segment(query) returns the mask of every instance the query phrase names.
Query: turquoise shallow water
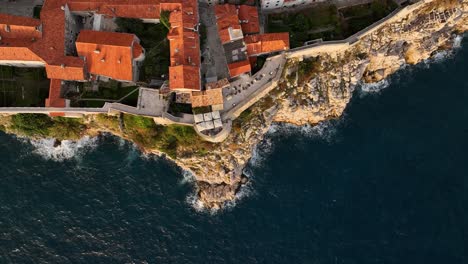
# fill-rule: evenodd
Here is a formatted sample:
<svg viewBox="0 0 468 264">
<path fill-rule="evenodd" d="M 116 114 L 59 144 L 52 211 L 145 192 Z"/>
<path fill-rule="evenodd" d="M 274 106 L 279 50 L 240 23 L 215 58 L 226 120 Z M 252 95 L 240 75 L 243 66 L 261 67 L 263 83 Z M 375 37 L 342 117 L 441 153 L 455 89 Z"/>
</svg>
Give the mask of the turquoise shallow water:
<svg viewBox="0 0 468 264">
<path fill-rule="evenodd" d="M 177 167 L 162 159 L 143 156 L 131 145 L 111 136 L 107 136 L 68 147 L 59 155 L 43 144 L 32 144 L 3 133 L 0 137 L 0 263 L 334 263 L 468 263 L 468 257 L 468 86 L 468 45 L 467 41 L 454 57 L 402 70 L 390 79 L 388 87 L 375 92 L 358 91 L 341 119 L 324 123 L 313 129 L 276 125 L 256 152 L 256 156 L 245 172 L 252 177 L 251 183 L 235 206 L 214 215 L 196 211 L 190 202 L 192 187 Z"/>
</svg>

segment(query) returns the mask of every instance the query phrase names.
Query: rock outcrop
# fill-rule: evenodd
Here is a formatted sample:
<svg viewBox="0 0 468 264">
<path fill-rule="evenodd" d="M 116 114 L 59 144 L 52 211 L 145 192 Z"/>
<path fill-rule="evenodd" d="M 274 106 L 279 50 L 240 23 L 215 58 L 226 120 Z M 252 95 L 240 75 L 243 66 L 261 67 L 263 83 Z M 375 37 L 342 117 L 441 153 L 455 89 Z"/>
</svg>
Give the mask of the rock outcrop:
<svg viewBox="0 0 468 264">
<path fill-rule="evenodd" d="M 241 173 L 249 160 L 255 147 L 263 138 L 272 122 L 286 122 L 298 125 L 313 124 L 332 118 L 339 117 L 350 100 L 355 87 L 361 82 L 377 82 L 386 78 L 407 64 L 416 64 L 431 57 L 439 50 L 451 48 L 455 37 L 468 29 L 468 1 L 435 0 L 426 3 L 405 17 L 387 24 L 378 30 L 362 38 L 345 51 L 322 53 L 307 57 L 288 61 L 282 82 L 271 94 L 255 105 L 234 122 L 234 128 L 227 140 L 217 145 L 214 151 L 202 157 L 192 157 L 177 159 L 177 164 L 193 173 L 197 181 L 198 195 L 201 203 L 208 208 L 220 208 L 226 202 L 236 198 L 236 193 L 244 181 Z"/>
</svg>

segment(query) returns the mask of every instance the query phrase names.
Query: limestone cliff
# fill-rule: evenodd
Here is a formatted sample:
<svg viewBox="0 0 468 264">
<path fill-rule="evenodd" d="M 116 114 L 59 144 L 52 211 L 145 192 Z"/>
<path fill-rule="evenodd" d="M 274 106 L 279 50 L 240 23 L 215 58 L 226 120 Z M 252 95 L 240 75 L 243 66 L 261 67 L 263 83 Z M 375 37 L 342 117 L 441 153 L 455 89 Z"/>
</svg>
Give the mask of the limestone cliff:
<svg viewBox="0 0 468 264">
<path fill-rule="evenodd" d="M 468 30 L 468 0 L 428 0 L 407 14 L 397 16 L 369 34 L 365 34 L 350 46 L 334 51 L 320 49 L 305 56 L 293 56 L 287 61 L 280 84 L 272 92 L 243 113 L 233 122 L 231 134 L 224 142 L 215 144 L 200 142 L 192 137 L 193 142 L 187 139 L 177 151 L 170 153 L 167 148 L 175 142 L 168 128 L 155 127 L 154 122 L 128 119 L 131 125 L 125 127 L 125 120 L 103 116 L 92 116 L 75 123 L 63 120 L 61 124 L 50 125 L 38 135 L 44 137 L 59 133 L 64 138 L 70 138 L 70 133 L 62 132 L 64 125 L 77 133 L 71 134 L 77 137 L 87 134 L 94 135 L 103 132 L 108 132 L 132 141 L 143 147 L 145 151 L 161 155 L 163 150 L 180 166 L 193 174 L 199 203 L 208 209 L 216 209 L 235 199 L 239 189 L 248 180 L 241 175 L 258 143 L 263 139 L 272 122 L 286 122 L 298 125 L 313 124 L 332 118 L 339 117 L 350 100 L 355 87 L 361 82 L 379 82 L 405 65 L 418 63 L 431 57 L 439 50 L 452 48 L 455 36 Z M 0 117 L 0 128 L 12 133 L 16 133 L 9 117 Z"/>
<path fill-rule="evenodd" d="M 199 200 L 207 208 L 219 208 L 227 201 L 235 199 L 237 191 L 243 181 L 242 171 L 251 157 L 254 148 L 262 139 L 272 122 L 286 122 L 298 125 L 314 124 L 327 119 L 338 117 L 342 114 L 352 95 L 355 87 L 361 82 L 379 82 L 405 65 L 418 63 L 429 58 L 439 50 L 451 48 L 456 34 L 460 34 L 468 29 L 468 0 L 460 1 L 450 1 L 436 0 L 427 2 L 409 14 L 387 24 L 378 30 L 362 38 L 346 50 L 334 52 L 320 53 L 308 58 L 292 59 L 288 61 L 281 84 L 271 94 L 255 105 L 236 122 L 231 135 L 206 156 L 182 158 L 175 161 L 181 166 L 192 171 L 197 181 Z"/>
</svg>

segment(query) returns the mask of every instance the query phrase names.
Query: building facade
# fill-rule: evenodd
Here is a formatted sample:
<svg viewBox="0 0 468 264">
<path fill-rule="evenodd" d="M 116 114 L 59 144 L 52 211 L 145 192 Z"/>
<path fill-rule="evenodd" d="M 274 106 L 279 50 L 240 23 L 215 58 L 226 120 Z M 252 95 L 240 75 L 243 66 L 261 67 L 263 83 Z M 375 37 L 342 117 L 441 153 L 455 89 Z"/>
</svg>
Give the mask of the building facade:
<svg viewBox="0 0 468 264">
<path fill-rule="evenodd" d="M 267 10 L 282 8 L 294 7 L 302 5 L 309 4 L 317 2 L 322 2 L 325 0 L 262 0 L 261 3 L 261 8 Z"/>
</svg>

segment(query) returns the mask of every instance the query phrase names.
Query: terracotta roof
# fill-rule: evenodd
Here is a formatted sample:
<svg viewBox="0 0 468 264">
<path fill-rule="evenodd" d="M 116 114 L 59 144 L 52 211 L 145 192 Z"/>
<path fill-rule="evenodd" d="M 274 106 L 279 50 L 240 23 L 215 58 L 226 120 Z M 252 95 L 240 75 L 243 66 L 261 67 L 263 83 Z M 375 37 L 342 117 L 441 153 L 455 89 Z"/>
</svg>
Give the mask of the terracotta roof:
<svg viewBox="0 0 468 264">
<path fill-rule="evenodd" d="M 249 60 L 243 60 L 245 61 L 240 61 L 228 64 L 229 72 L 231 78 L 238 76 L 245 73 L 249 73 L 251 70 L 251 68 Z"/>
<path fill-rule="evenodd" d="M 62 81 L 58 79 L 51 79 L 50 81 L 49 96 L 46 100 L 45 106 L 48 107 L 64 107 L 66 106 L 65 99 L 61 98 L 61 93 Z"/>
<path fill-rule="evenodd" d="M 206 83 L 205 87 L 206 87 L 207 90 L 211 89 L 222 88 L 228 86 L 229 86 L 229 82 L 227 78 L 224 78 L 215 82 Z"/>
<path fill-rule="evenodd" d="M 224 44 L 237 39 L 241 39 L 243 36 L 241 26 L 239 21 L 238 12 L 234 5 L 226 4 L 221 5 L 215 5 L 215 13 L 217 21 L 218 32 L 221 39 L 222 44 Z"/>
<path fill-rule="evenodd" d="M 241 24 L 242 30 L 244 34 L 251 34 L 260 32 L 259 20 L 259 16 L 257 8 L 254 6 L 240 5 L 238 10 L 239 18 L 241 22 Z"/>
<path fill-rule="evenodd" d="M 90 73 L 104 76 L 119 80 L 133 81 L 133 53 L 133 44 L 138 40 L 135 35 L 131 34 L 110 32 L 102 32 L 98 31 L 82 30 L 79 35 L 76 44 L 78 55 L 86 58 L 87 69 Z"/>
<path fill-rule="evenodd" d="M 181 90 L 185 89 L 190 90 L 200 90 L 200 68 L 196 66 L 178 65 L 180 66 L 173 66 L 169 67 L 169 86 L 171 90 Z"/>
<path fill-rule="evenodd" d="M 42 62 L 43 64 L 43 60 L 33 52 L 30 48 L 26 47 L 10 46 L 0 46 L 0 60 L 10 60 L 29 61 Z"/>
<path fill-rule="evenodd" d="M 159 1 L 155 0 L 106 0 L 108 1 L 100 0 L 68 0 L 67 3 L 71 11 L 78 12 L 94 12 L 108 16 L 113 17 L 138 18 L 142 18 L 155 19 L 159 18 L 160 12 L 160 8 Z"/>
<path fill-rule="evenodd" d="M 117 46 L 122 46 L 127 47 L 131 46 L 135 39 L 135 35 L 126 33 L 107 32 L 101 31 L 85 30 L 81 30 L 78 37 L 76 42 L 84 43 L 99 44 Z"/>
<path fill-rule="evenodd" d="M 69 56 L 65 56 L 61 61 L 62 62 L 60 65 L 48 64 L 46 66 L 47 77 L 51 79 L 74 80 L 81 81 L 86 80 L 84 62 L 81 58 Z"/>
<path fill-rule="evenodd" d="M 267 34 L 250 35 L 245 37 L 244 39 L 247 46 L 247 52 L 250 56 L 254 56 L 262 54 L 280 51 L 289 49 L 289 33 L 265 33 Z"/>
<path fill-rule="evenodd" d="M 193 107 L 200 107 L 216 105 L 222 104 L 224 103 L 223 98 L 222 91 L 221 87 L 216 89 L 212 89 L 204 91 L 202 91 L 192 92 L 191 97 L 192 108 Z"/>
<path fill-rule="evenodd" d="M 140 44 L 135 42 L 133 46 L 133 58 L 135 59 L 140 57 L 144 52 L 143 48 Z"/>
<path fill-rule="evenodd" d="M 15 39 L 26 39 L 31 40 L 40 38 L 42 35 L 40 28 L 41 23 L 40 20 L 31 18 L 4 14 L 0 14 L 0 35 L 2 39 L 6 39 L 10 38 Z"/>
<path fill-rule="evenodd" d="M 171 90 L 178 89 L 182 89 L 201 90 L 200 81 L 200 70 L 201 58 L 200 51 L 199 34 L 194 31 L 198 23 L 198 4 L 197 0 L 186 0 L 181 3 L 161 3 L 161 10 L 170 11 L 169 20 L 171 27 L 167 37 L 170 42 L 170 51 L 169 86 Z"/>
</svg>

